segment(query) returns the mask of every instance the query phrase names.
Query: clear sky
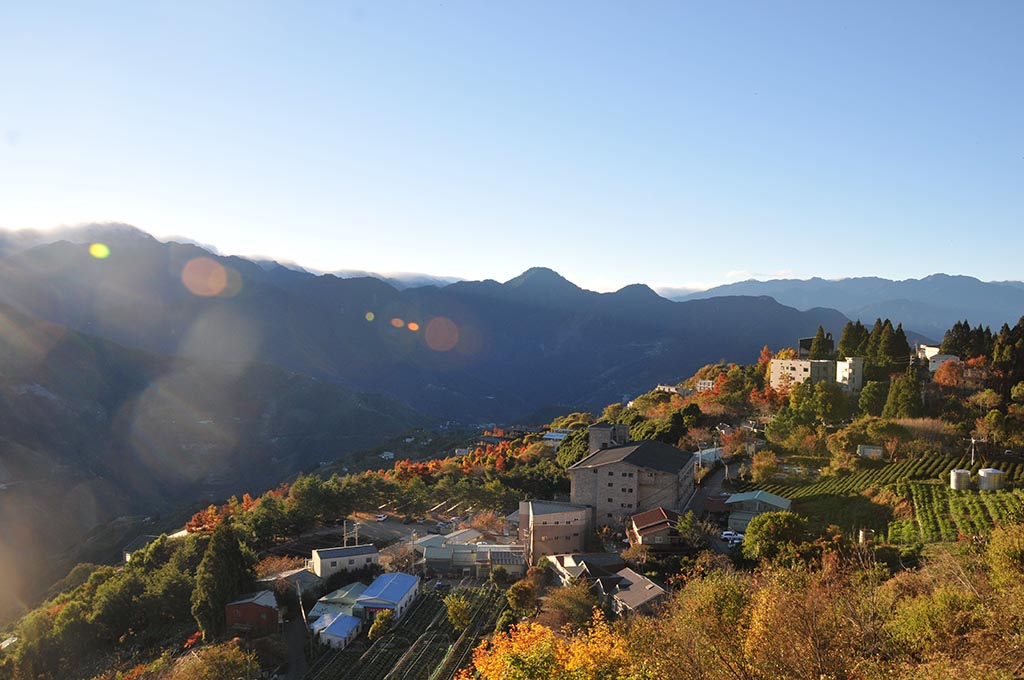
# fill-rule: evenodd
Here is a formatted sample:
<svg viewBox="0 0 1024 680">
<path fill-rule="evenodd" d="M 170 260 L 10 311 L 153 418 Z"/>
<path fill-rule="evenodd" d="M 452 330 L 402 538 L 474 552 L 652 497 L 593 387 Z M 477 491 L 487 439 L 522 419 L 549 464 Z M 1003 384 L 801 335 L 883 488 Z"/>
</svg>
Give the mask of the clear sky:
<svg viewBox="0 0 1024 680">
<path fill-rule="evenodd" d="M 658 286 L 712 285 L 746 278 L 876 275 L 901 279 L 942 271 L 995 279 L 1024 279 L 1024 2 L 865 2 L 846 3 L 546 2 L 77 2 L 0 1 L 0 227 L 14 229 L 103 221 L 128 222 L 157 235 L 181 234 L 233 254 L 272 256 L 324 270 L 406 271 L 505 280 L 532 266 L 550 266 L 584 287 L 608 291 L 636 281 Z"/>
</svg>

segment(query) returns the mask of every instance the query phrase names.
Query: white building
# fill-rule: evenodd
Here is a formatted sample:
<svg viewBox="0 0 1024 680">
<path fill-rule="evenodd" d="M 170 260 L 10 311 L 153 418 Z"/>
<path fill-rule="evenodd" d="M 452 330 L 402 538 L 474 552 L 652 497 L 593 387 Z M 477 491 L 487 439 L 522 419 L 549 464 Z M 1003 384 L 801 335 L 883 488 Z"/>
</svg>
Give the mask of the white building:
<svg viewBox="0 0 1024 680">
<path fill-rule="evenodd" d="M 864 359 L 859 357 L 849 357 L 844 360 L 836 361 L 836 370 L 835 379 L 836 383 L 840 385 L 844 391 L 854 392 L 858 392 L 862 389 L 864 380 Z"/>
<path fill-rule="evenodd" d="M 308 566 L 320 579 L 326 579 L 335 574 L 343 571 L 350 572 L 374 566 L 379 564 L 379 553 L 373 545 L 355 545 L 357 546 L 338 547 L 313 550 Z"/>
<path fill-rule="evenodd" d="M 773 389 L 779 390 L 791 385 L 807 382 L 814 384 L 828 381 L 837 383 L 846 391 L 858 392 L 862 389 L 864 378 L 864 359 L 857 357 L 849 357 L 841 361 L 800 359 L 772 359 L 770 366 L 770 384 Z"/>
</svg>

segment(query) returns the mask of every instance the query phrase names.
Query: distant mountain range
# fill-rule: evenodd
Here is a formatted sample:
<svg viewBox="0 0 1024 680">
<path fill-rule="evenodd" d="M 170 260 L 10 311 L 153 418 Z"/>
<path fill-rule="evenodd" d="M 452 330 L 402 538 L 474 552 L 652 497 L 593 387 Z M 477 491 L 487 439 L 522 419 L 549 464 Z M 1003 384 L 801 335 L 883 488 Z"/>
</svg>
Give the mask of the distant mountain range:
<svg viewBox="0 0 1024 680">
<path fill-rule="evenodd" d="M 380 279 L 317 275 L 294 268 L 217 255 L 192 244 L 162 243 L 135 229 L 120 225 L 106 233 L 94 226 L 81 237 L 13 252 L 0 261 L 0 301 L 30 314 L 130 346 L 176 356 L 219 361 L 268 363 L 361 391 L 382 392 L 428 415 L 473 422 L 513 419 L 544 406 L 561 405 L 595 409 L 646 390 L 659 381 L 682 379 L 702 364 L 721 360 L 752 361 L 762 345 L 791 346 L 797 336 L 812 334 L 819 324 L 837 334 L 847 319 L 834 310 L 814 309 L 801 312 L 766 297 L 729 297 L 673 303 L 640 283 L 604 295 L 582 289 L 548 269 L 532 269 L 507 282 L 469 281 L 399 290 Z M 189 262 L 201 258 L 225 268 L 226 288 L 219 297 L 191 294 L 181 278 Z M 107 259 L 91 258 L 85 243 L 102 240 L 112 251 Z"/>
<path fill-rule="evenodd" d="M 763 281 L 750 280 L 716 287 L 705 291 L 677 294 L 672 299 L 687 301 L 737 295 L 770 296 L 782 304 L 801 309 L 827 307 L 836 309 L 851 319 L 859 319 L 868 324 L 878 318 L 889 318 L 936 341 L 957 321 L 967 319 L 972 325 L 983 324 L 997 330 L 1004 324 L 1014 325 L 1024 313 L 1024 283 L 1019 281 L 983 282 L 973 277 L 935 274 L 924 278 L 897 281 L 873 277 L 863 277 L 832 280 L 813 278 L 808 280 L 786 279 Z"/>
</svg>

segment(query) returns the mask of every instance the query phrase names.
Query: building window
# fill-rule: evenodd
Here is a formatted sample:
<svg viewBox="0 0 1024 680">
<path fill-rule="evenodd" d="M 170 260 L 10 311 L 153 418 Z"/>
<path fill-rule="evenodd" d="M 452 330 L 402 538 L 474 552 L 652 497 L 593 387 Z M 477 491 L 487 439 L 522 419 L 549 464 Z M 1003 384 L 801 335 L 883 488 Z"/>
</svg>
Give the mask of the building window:
<svg viewBox="0 0 1024 680">
<path fill-rule="evenodd" d="M 612 514 L 611 513 L 607 513 L 607 518 L 612 518 Z"/>
<path fill-rule="evenodd" d="M 613 499 L 612 498 L 608 498 L 608 502 L 611 503 L 613 502 Z"/>
<path fill-rule="evenodd" d="M 628 491 L 629 493 L 633 493 L 634 490 L 631 488 L 629 488 Z"/>
<path fill-rule="evenodd" d="M 609 482 L 608 485 L 608 487 L 613 487 L 613 483 Z"/>
<path fill-rule="evenodd" d="M 628 472 L 628 477 L 631 478 L 634 476 L 634 473 L 630 472 L 629 474 Z"/>
<path fill-rule="evenodd" d="M 369 564 L 370 563 L 372 562 L 372 558 L 371 557 L 367 557 L 365 560 L 365 562 Z"/>
<path fill-rule="evenodd" d="M 624 487 L 620 489 L 622 493 L 626 493 L 627 491 L 628 490 Z"/>
<path fill-rule="evenodd" d="M 627 473 L 625 472 L 623 472 L 622 475 L 622 477 L 627 477 Z"/>
<path fill-rule="evenodd" d="M 355 560 L 354 558 L 350 558 L 348 561 L 349 566 L 350 565 L 354 565 L 355 564 Z"/>
<path fill-rule="evenodd" d="M 337 561 L 335 560 L 330 562 L 330 566 L 332 567 L 336 567 L 337 565 Z"/>
<path fill-rule="evenodd" d="M 613 476 L 614 474 L 614 472 L 613 471 L 609 471 L 608 474 L 608 476 Z"/>
</svg>

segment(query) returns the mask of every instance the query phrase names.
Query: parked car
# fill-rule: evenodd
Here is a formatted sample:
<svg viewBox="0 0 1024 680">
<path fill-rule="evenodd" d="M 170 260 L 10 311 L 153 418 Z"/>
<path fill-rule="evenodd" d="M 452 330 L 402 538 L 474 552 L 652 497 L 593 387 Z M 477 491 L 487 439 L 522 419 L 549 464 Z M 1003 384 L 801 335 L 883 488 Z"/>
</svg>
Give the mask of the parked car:
<svg viewBox="0 0 1024 680">
<path fill-rule="evenodd" d="M 389 516 L 386 514 L 379 514 L 374 518 L 379 522 L 383 522 L 388 520 Z"/>
<path fill-rule="evenodd" d="M 730 530 L 726 530 L 721 533 L 720 538 L 722 540 L 728 541 L 733 539 L 737 536 L 737 532 Z"/>
</svg>

